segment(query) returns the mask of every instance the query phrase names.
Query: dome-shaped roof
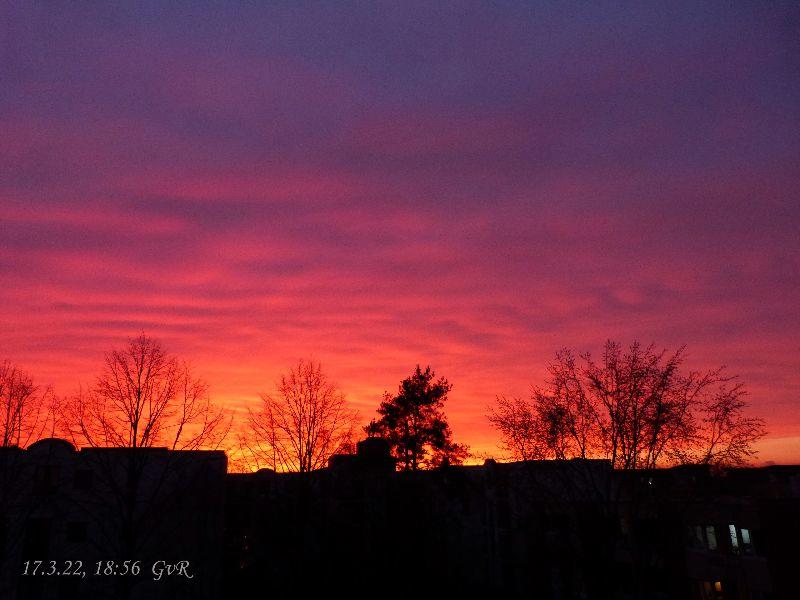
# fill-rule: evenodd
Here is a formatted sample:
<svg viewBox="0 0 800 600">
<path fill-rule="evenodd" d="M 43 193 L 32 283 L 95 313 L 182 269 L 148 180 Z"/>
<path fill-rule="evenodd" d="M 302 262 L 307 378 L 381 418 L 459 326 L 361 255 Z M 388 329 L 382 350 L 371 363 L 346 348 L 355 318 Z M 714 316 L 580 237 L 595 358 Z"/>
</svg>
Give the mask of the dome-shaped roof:
<svg viewBox="0 0 800 600">
<path fill-rule="evenodd" d="M 50 451 L 75 452 L 76 448 L 69 441 L 59 438 L 44 438 L 32 444 L 28 447 L 28 451 L 43 452 Z"/>
</svg>

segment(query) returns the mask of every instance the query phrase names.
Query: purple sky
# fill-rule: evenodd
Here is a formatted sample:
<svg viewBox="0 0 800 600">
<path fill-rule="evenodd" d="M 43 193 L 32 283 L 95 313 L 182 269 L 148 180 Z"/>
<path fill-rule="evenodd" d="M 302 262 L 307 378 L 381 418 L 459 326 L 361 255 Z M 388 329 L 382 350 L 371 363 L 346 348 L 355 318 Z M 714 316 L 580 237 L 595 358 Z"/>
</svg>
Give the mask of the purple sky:
<svg viewBox="0 0 800 600">
<path fill-rule="evenodd" d="M 727 365 L 749 384 L 753 414 L 766 418 L 771 437 L 763 445 L 762 460 L 800 460 L 800 10 L 796 3 L 722 3 L 534 6 L 530 3 L 308 3 L 147 6 L 53 6 L 11 2 L 0 8 L 0 323 L 2 353 L 65 393 L 93 377 L 105 351 L 144 329 L 209 377 L 215 397 L 235 409 L 254 401 L 287 366 L 303 355 L 319 359 L 365 417 L 417 362 L 429 363 L 455 385 L 448 408 L 456 435 L 485 453 L 498 441 L 483 415 L 495 394 L 521 395 L 542 378 L 544 365 L 561 346 L 597 350 L 606 338 L 689 348 L 689 367 Z"/>
</svg>

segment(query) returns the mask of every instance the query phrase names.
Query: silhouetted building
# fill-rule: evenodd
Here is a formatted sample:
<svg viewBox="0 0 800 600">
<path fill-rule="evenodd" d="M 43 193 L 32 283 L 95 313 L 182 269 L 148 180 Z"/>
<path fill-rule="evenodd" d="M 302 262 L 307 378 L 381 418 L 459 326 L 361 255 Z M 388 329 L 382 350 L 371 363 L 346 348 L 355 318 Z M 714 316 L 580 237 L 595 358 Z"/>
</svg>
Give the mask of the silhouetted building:
<svg viewBox="0 0 800 600">
<path fill-rule="evenodd" d="M 483 597 L 562 599 L 796 600 L 800 595 L 795 579 L 800 533 L 800 467 L 747 468 L 715 472 L 703 466 L 644 471 L 615 471 L 603 460 L 535 461 L 446 467 L 433 471 L 397 472 L 385 441 L 376 438 L 360 441 L 356 455 L 334 456 L 325 469 L 305 474 L 275 473 L 225 474 L 225 455 L 219 452 L 171 452 L 164 449 L 76 449 L 62 440 L 44 440 L 25 450 L 1 448 L 0 599 L 113 598 L 301 598 L 336 595 L 377 598 Z M 26 560 L 83 561 L 83 570 L 105 569 L 105 561 L 140 560 L 143 572 L 134 585 L 121 574 L 80 578 L 21 575 Z M 155 582 L 149 570 L 156 561 L 190 560 L 193 579 L 174 577 Z"/>
<path fill-rule="evenodd" d="M 0 548 L 0 598 L 17 600 L 89 598 L 170 599 L 184 598 L 215 599 L 222 597 L 220 563 L 222 558 L 224 494 L 227 462 L 224 452 L 173 452 L 163 448 L 88 448 L 77 451 L 70 443 L 59 439 L 44 439 L 23 450 L 0 447 L 0 502 L 3 518 Z M 171 575 L 154 582 L 153 565 L 160 561 L 171 565 L 183 560 L 190 560 L 192 578 Z"/>
<path fill-rule="evenodd" d="M 461 466 L 411 473 L 396 472 L 382 439 L 362 441 L 356 455 L 332 457 L 328 468 L 309 474 L 277 474 L 271 471 L 227 477 L 227 582 L 235 597 L 249 597 L 266 584 L 279 597 L 299 593 L 310 596 L 340 592 L 352 597 L 492 597 L 572 599 L 687 599 L 704 600 L 797 599 L 800 592 L 793 579 L 800 538 L 800 467 L 770 467 L 713 472 L 706 466 L 629 472 L 613 471 L 605 460 L 537 461 Z"/>
</svg>

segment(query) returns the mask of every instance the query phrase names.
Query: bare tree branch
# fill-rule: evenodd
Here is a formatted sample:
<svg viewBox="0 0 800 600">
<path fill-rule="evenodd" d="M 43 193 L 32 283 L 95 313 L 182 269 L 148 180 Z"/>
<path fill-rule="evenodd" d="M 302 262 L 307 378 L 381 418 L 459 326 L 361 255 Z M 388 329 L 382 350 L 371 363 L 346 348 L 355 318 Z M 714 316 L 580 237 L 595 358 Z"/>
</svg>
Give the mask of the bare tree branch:
<svg viewBox="0 0 800 600">
<path fill-rule="evenodd" d="M 245 429 L 240 435 L 240 451 L 243 456 L 243 461 L 250 469 L 266 467 L 279 471 L 307 472 L 324 467 L 331 456 L 351 446 L 355 430 L 358 425 L 358 414 L 349 408 L 342 392 L 328 378 L 318 363 L 301 360 L 286 374 L 282 375 L 276 386 L 276 392 L 272 394 L 265 393 L 261 395 L 262 404 L 259 410 L 249 410 Z"/>
<path fill-rule="evenodd" d="M 755 454 L 753 444 L 765 434 L 763 420 L 744 417 L 744 387 L 720 368 L 701 373 L 683 370 L 684 347 L 671 354 L 635 343 L 626 350 L 611 340 L 604 347 L 601 360 L 596 362 L 589 353 L 582 354 L 580 365 L 568 349 L 558 352 L 555 361 L 548 365 L 548 377 L 543 387 L 533 389 L 530 402 L 498 398 L 488 417 L 502 437 L 504 448 L 518 459 L 604 457 L 619 469 L 646 469 L 668 464 L 703 463 L 719 466 L 745 465 Z"/>
<path fill-rule="evenodd" d="M 146 447 L 164 445 L 172 449 L 188 450 L 204 448 L 218 449 L 230 429 L 231 419 L 224 410 L 215 406 L 209 396 L 207 383 L 193 374 L 191 365 L 165 353 L 159 341 L 142 334 L 130 340 L 126 348 L 113 350 L 106 355 L 103 368 L 93 387 L 80 390 L 65 402 L 62 414 L 65 433 L 77 446 Z"/>
</svg>

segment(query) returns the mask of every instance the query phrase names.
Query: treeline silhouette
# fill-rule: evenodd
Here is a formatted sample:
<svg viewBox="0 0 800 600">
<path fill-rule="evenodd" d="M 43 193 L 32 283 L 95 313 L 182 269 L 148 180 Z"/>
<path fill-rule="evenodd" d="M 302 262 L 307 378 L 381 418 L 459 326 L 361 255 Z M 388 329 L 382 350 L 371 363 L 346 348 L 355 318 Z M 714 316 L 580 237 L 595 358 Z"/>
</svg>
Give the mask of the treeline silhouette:
<svg viewBox="0 0 800 600">
<path fill-rule="evenodd" d="M 547 366 L 547 375 L 526 398 L 496 397 L 487 408 L 489 422 L 498 430 L 504 461 L 487 460 L 480 466 L 453 467 L 469 459 L 469 448 L 456 440 L 445 413 L 454 386 L 430 367 L 418 365 L 377 403 L 375 416 L 366 423 L 317 361 L 299 360 L 246 413 L 237 415 L 213 402 L 208 385 L 190 364 L 168 353 L 158 340 L 142 334 L 106 354 L 93 382 L 65 396 L 35 383 L 33 376 L 7 360 L 0 368 L 0 597 L 114 598 L 118 599 L 256 597 L 267 589 L 277 597 L 341 592 L 409 598 L 423 589 L 430 595 L 566 598 L 707 598 L 717 584 L 731 596 L 774 588 L 776 598 L 784 598 L 795 568 L 782 563 L 797 539 L 796 468 L 731 469 L 753 459 L 755 442 L 765 433 L 763 421 L 748 416 L 744 384 L 721 369 L 699 372 L 685 367 L 685 350 L 657 351 L 654 346 L 606 344 L 599 357 L 564 349 Z M 146 563 L 170 557 L 190 560 L 197 578 L 156 583 L 148 578 L 47 579 L 20 576 L 17 567 L 26 560 L 77 558 L 87 562 L 134 557 Z M 717 568 L 721 549 L 727 570 Z M 396 556 L 411 562 L 400 570 Z"/>
<path fill-rule="evenodd" d="M 59 395 L 50 388 L 35 385 L 32 375 L 8 360 L 0 364 L 0 437 L 2 447 L 25 447 L 45 437 L 63 437 L 79 448 L 96 447 L 143 448 L 164 447 L 175 450 L 226 449 L 231 470 L 245 472 L 268 468 L 276 471 L 307 472 L 325 467 L 333 455 L 354 453 L 356 440 L 364 435 L 386 440 L 399 470 L 414 471 L 461 463 L 470 456 L 468 447 L 455 441 L 444 410 L 452 385 L 429 367 L 418 366 L 398 386 L 396 393 L 385 392 L 375 417 L 363 428 L 360 415 L 350 407 L 343 392 L 326 374 L 319 363 L 302 359 L 279 378 L 274 392 L 260 394 L 260 403 L 240 416 L 212 402 L 208 383 L 196 374 L 191 364 L 166 352 L 159 341 L 142 333 L 106 353 L 94 382 L 70 394 Z M 634 342 L 627 348 L 609 340 L 598 358 L 563 348 L 547 366 L 547 379 L 533 387 L 530 398 L 497 397 L 488 408 L 488 420 L 500 435 L 503 457 L 516 460 L 590 458 L 607 458 L 615 469 L 646 469 L 684 464 L 707 464 L 721 467 L 744 465 L 755 456 L 754 443 L 766 434 L 764 420 L 748 417 L 745 384 L 721 368 L 701 372 L 685 368 L 685 348 L 670 353 Z"/>
</svg>

